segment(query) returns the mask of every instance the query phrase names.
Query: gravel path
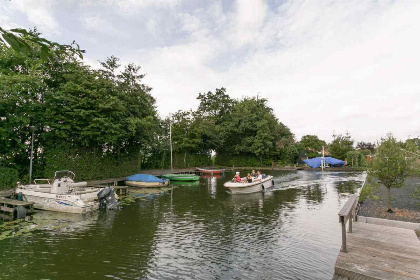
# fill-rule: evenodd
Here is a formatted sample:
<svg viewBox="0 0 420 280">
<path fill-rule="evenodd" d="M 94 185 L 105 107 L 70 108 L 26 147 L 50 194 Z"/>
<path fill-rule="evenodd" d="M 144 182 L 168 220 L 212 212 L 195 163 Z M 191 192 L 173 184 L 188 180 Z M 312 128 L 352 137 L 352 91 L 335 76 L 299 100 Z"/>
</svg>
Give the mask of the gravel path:
<svg viewBox="0 0 420 280">
<path fill-rule="evenodd" d="M 415 192 L 416 188 L 420 188 L 420 177 L 411 177 L 407 178 L 403 187 L 399 188 L 391 188 L 391 207 L 394 213 L 387 213 L 387 190 L 385 186 L 381 185 L 379 186 L 374 194 L 376 199 L 369 198 L 364 200 L 361 206 L 359 213 L 360 216 L 364 216 L 411 222 L 420 223 L 420 197 L 413 197 L 413 193 Z"/>
</svg>

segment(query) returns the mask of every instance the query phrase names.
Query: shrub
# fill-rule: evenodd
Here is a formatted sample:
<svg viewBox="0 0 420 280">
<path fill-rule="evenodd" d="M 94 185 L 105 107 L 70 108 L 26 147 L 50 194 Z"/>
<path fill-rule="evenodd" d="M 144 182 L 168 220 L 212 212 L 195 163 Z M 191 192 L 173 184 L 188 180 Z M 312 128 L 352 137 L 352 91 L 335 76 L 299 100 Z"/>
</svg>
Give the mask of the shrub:
<svg viewBox="0 0 420 280">
<path fill-rule="evenodd" d="M 5 167 L 0 167 L 0 189 L 10 188 L 15 187 L 17 180 L 18 182 L 19 177 L 18 172 L 16 169 Z"/>
</svg>

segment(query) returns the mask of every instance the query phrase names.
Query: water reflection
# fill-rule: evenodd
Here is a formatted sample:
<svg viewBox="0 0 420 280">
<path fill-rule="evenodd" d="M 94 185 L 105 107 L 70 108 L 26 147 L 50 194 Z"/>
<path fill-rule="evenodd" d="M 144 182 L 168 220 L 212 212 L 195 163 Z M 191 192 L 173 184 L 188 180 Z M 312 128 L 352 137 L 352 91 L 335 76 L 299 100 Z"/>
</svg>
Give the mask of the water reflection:
<svg viewBox="0 0 420 280">
<path fill-rule="evenodd" d="M 224 182 L 233 177 L 233 173 L 222 177 L 201 178 L 197 185 L 172 186 L 170 191 L 154 199 L 137 201 L 125 207 L 120 211 L 97 213 L 80 221 L 63 218 L 44 218 L 68 222 L 63 231 L 53 229 L 41 230 L 30 236 L 0 241 L 0 265 L 9 269 L 0 271 L 0 279 L 35 279 L 50 278 L 71 279 L 80 278 L 105 279 L 270 279 L 331 279 L 335 260 L 340 246 L 340 230 L 336 214 L 348 195 L 356 191 L 361 185 L 365 175 L 359 173 L 297 171 L 299 172 L 266 172 L 274 175 L 275 188 L 269 192 L 244 195 L 229 195 L 223 186 Z M 48 216 L 52 212 L 43 212 Z"/>
</svg>

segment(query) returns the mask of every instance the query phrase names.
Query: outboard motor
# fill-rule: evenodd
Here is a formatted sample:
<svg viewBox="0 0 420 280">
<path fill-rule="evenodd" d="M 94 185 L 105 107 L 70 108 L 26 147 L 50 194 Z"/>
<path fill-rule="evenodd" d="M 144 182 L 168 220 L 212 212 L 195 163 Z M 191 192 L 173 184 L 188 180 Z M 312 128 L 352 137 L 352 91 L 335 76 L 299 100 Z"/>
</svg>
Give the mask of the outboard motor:
<svg viewBox="0 0 420 280">
<path fill-rule="evenodd" d="M 118 209 L 121 203 L 116 200 L 116 196 L 113 188 L 111 187 L 106 187 L 103 189 L 97 194 L 99 202 L 99 207 L 101 208 L 105 208 L 110 210 L 113 209 Z"/>
</svg>

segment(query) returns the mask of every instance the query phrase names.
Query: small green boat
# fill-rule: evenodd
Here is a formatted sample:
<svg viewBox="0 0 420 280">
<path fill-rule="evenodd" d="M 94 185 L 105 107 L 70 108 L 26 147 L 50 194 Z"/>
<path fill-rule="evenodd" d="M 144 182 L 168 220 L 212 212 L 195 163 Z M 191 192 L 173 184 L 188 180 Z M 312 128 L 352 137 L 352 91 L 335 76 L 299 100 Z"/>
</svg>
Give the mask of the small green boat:
<svg viewBox="0 0 420 280">
<path fill-rule="evenodd" d="M 163 178 L 168 179 L 171 181 L 197 181 L 199 180 L 199 176 L 191 174 L 167 174 L 160 176 Z"/>
<path fill-rule="evenodd" d="M 173 181 L 173 179 L 170 183 L 170 185 L 177 186 L 199 186 L 200 184 L 200 182 L 198 181 Z"/>
</svg>

